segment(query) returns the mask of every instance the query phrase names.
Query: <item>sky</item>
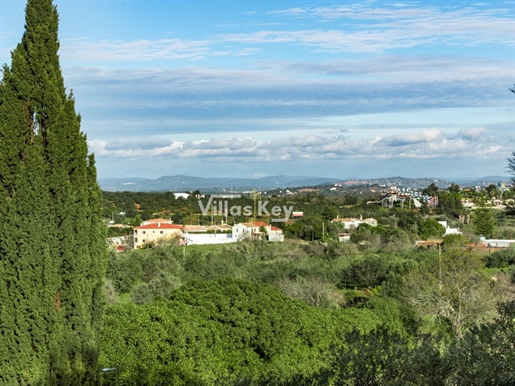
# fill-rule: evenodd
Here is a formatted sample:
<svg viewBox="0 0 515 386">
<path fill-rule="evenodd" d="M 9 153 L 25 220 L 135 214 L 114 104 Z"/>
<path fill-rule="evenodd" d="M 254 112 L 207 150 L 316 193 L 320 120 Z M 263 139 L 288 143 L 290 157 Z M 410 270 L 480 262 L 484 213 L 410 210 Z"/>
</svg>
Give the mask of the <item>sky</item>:
<svg viewBox="0 0 515 386">
<path fill-rule="evenodd" d="M 205 177 L 235 177 L 254 178 L 276 175 L 331 177 L 335 178 L 424 177 L 460 179 L 507 174 L 507 159 L 515 149 L 515 95 L 508 90 L 515 84 L 515 1 L 367 1 L 171 0 L 119 1 L 55 0 L 60 18 L 60 60 L 66 88 L 73 91 L 91 152 L 95 153 L 99 178 L 130 177 L 154 178 L 178 174 Z M 10 54 L 23 35 L 25 0 L 0 0 L 0 62 L 10 64 Z"/>
</svg>

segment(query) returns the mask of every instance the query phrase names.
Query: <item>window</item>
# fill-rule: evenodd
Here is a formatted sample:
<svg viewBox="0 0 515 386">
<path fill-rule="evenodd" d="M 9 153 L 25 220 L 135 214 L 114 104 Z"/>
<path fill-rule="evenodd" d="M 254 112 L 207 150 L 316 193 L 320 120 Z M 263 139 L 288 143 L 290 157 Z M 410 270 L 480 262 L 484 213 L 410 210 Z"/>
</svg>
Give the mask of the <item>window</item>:
<svg viewBox="0 0 515 386">
<path fill-rule="evenodd" d="M 146 232 L 147 231 L 142 231 L 142 234 L 145 234 Z"/>
<path fill-rule="evenodd" d="M 160 231 L 160 234 L 163 234 L 163 231 Z"/>
<path fill-rule="evenodd" d="M 134 240 L 136 244 L 138 242 L 138 238 L 136 238 Z"/>
</svg>

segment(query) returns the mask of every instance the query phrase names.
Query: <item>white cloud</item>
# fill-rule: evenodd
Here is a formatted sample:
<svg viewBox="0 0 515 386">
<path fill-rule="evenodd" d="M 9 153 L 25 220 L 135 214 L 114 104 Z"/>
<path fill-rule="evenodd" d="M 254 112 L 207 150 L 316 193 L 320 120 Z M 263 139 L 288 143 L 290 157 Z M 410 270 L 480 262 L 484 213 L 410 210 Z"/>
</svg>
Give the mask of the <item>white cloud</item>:
<svg viewBox="0 0 515 386">
<path fill-rule="evenodd" d="M 277 10 L 268 12 L 268 14 L 276 15 L 289 16 L 298 16 L 307 13 L 307 10 L 304 9 L 299 7 L 294 7 L 296 8 L 292 8 L 283 10 Z"/>
<path fill-rule="evenodd" d="M 308 15 L 326 20 L 346 20 L 345 24 L 336 29 L 324 29 L 270 30 L 251 33 L 222 35 L 221 38 L 227 41 L 251 44 L 276 43 L 296 43 L 336 52 L 380 52 L 395 48 L 410 48 L 418 46 L 441 44 L 476 46 L 482 44 L 497 44 L 510 46 L 514 45 L 512 13 L 509 9 L 490 9 L 474 8 L 454 9 L 443 6 L 439 8 L 419 5 L 389 8 L 385 6 L 378 6 L 359 3 L 355 3 L 350 5 L 314 8 L 296 8 L 273 11 L 273 15 Z"/>
<path fill-rule="evenodd" d="M 202 140 L 194 141 L 174 141 L 158 140 L 142 143 L 137 139 L 132 143 L 125 141 L 104 141 L 94 140 L 89 142 L 90 149 L 100 157 L 135 158 L 163 157 L 181 159 L 201 158 L 215 162 L 261 162 L 276 160 L 316 159 L 358 159 L 362 158 L 375 159 L 435 159 L 444 156 L 457 159 L 473 154 L 475 159 L 487 158 L 505 150 L 501 143 L 495 143 L 484 128 L 461 129 L 458 133 L 435 129 L 430 129 L 408 132 L 404 135 L 394 135 L 361 139 L 354 139 L 349 136 L 324 137 L 315 135 L 309 135 L 302 137 L 286 137 L 281 139 L 268 141 L 259 141 L 249 137 Z"/>
<path fill-rule="evenodd" d="M 199 60 L 205 58 L 210 52 L 209 46 L 211 42 L 203 40 L 164 39 L 152 40 L 147 40 L 143 39 L 131 41 L 105 41 L 92 42 L 84 38 L 62 40 L 60 53 L 64 61 L 75 62 L 97 62 L 110 61 L 141 62 L 159 60 L 176 60 L 180 59 Z"/>
<path fill-rule="evenodd" d="M 473 140 L 478 140 L 486 133 L 486 129 L 484 128 L 466 128 L 468 129 L 463 129 L 458 132 L 457 136 L 462 138 L 466 140 L 475 141 Z"/>
<path fill-rule="evenodd" d="M 121 61 L 132 62 L 143 62 L 163 60 L 187 60 L 194 61 L 205 60 L 225 52 L 233 52 L 239 55 L 249 55 L 257 53 L 256 48 L 245 45 L 271 44 L 295 44 L 335 53 L 380 53 L 394 49 L 434 46 L 443 44 L 449 46 L 478 46 L 482 44 L 509 46 L 514 46 L 512 12 L 508 9 L 486 9 L 479 6 L 456 9 L 447 6 L 395 5 L 389 7 L 380 3 L 355 3 L 350 5 L 313 8 L 294 8 L 271 11 L 269 14 L 277 18 L 304 15 L 325 21 L 331 21 L 330 27 L 325 23 L 326 28 L 307 28 L 302 25 L 289 25 L 280 29 L 255 30 L 248 32 L 223 34 L 196 39 L 169 38 L 152 40 L 144 39 L 128 41 L 91 41 L 86 38 L 66 39 L 62 41 L 61 52 L 63 59 L 68 61 L 99 62 Z"/>
<path fill-rule="evenodd" d="M 394 135 L 384 138 L 382 141 L 385 145 L 395 147 L 417 144 L 433 142 L 437 141 L 441 139 L 445 136 L 444 132 L 442 130 L 434 129 L 427 129 L 429 130 L 424 130 L 413 133 L 411 133 L 400 135 Z"/>
<path fill-rule="evenodd" d="M 191 67 L 172 69 L 154 68 L 113 70 L 102 68 L 64 68 L 67 85 L 72 87 L 77 98 L 77 109 L 83 114 L 83 127 L 91 139 L 137 135 L 165 135 L 171 139 L 177 139 L 174 135 L 190 134 L 189 139 L 202 138 L 207 131 L 231 138 L 233 131 L 254 136 L 259 131 L 261 140 L 267 131 L 276 139 L 282 133 L 308 129 L 313 134 L 325 136 L 375 121 L 371 128 L 390 123 L 382 133 L 400 128 L 398 119 L 384 114 L 414 114 L 406 123 L 411 125 L 415 122 L 426 128 L 431 121 L 449 127 L 450 108 L 466 108 L 451 124 L 465 124 L 504 121 L 512 117 L 510 107 L 512 99 L 505 83 L 512 71 L 503 62 L 478 59 L 463 62 L 454 57 L 423 57 L 405 58 L 385 57 L 366 60 L 347 60 L 322 63 L 269 62 L 254 70 L 243 70 Z M 465 130 L 460 136 L 464 139 L 476 134 Z M 359 68 L 364 68 L 365 75 L 359 76 Z M 442 115 L 440 120 L 432 119 L 435 114 Z M 474 120 L 473 114 L 482 114 Z"/>
</svg>

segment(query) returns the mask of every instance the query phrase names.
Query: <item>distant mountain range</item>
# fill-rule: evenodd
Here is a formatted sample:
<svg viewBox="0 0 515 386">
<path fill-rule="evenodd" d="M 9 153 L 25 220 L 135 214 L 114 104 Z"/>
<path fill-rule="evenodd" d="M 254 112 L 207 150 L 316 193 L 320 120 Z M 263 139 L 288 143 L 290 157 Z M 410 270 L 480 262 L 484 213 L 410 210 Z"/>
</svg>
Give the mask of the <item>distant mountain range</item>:
<svg viewBox="0 0 515 386">
<path fill-rule="evenodd" d="M 499 176 L 491 176 L 479 178 L 474 180 L 456 179 L 448 180 L 436 178 L 414 178 L 396 177 L 367 179 L 353 178 L 344 179 L 317 177 L 295 176 L 272 176 L 252 179 L 248 178 L 193 177 L 193 176 L 177 175 L 173 176 L 164 176 L 156 179 L 138 178 L 99 178 L 99 184 L 104 191 L 169 191 L 182 192 L 186 190 L 217 191 L 226 191 L 230 190 L 241 191 L 256 189 L 269 189 L 307 187 L 339 184 L 343 186 L 370 185 L 392 186 L 416 188 L 423 188 L 433 183 L 441 188 L 449 187 L 453 181 L 461 186 L 486 186 L 503 181 L 509 184 L 511 177 Z"/>
</svg>

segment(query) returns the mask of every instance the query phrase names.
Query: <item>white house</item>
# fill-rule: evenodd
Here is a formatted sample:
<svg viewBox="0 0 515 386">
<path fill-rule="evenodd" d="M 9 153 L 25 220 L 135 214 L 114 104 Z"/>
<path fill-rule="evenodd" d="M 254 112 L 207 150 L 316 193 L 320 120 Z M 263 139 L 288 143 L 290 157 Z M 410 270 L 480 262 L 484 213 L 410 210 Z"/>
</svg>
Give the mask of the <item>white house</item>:
<svg viewBox="0 0 515 386">
<path fill-rule="evenodd" d="M 267 224 L 263 222 L 248 222 L 242 223 L 237 224 L 232 227 L 232 235 L 234 239 L 240 240 L 248 238 L 257 238 L 270 233 L 272 229 L 271 225 Z M 262 227 L 264 228 L 264 232 L 261 232 L 260 229 Z"/>
<path fill-rule="evenodd" d="M 271 226 L 271 230 L 268 233 L 268 239 L 269 241 L 280 242 L 284 242 L 284 234 L 281 228 L 275 227 L 276 226 Z"/>
<path fill-rule="evenodd" d="M 377 220 L 373 218 L 368 218 L 364 219 L 360 215 L 360 219 L 354 218 L 341 218 L 337 217 L 337 218 L 332 220 L 331 223 L 340 223 L 344 224 L 344 229 L 356 229 L 359 225 L 364 223 L 369 225 L 375 227 L 378 225 Z"/>
<path fill-rule="evenodd" d="M 463 233 L 457 228 L 452 228 L 448 226 L 447 221 L 439 221 L 437 222 L 445 228 L 445 232 L 444 236 L 452 234 L 457 234 L 461 235 Z"/>
</svg>

